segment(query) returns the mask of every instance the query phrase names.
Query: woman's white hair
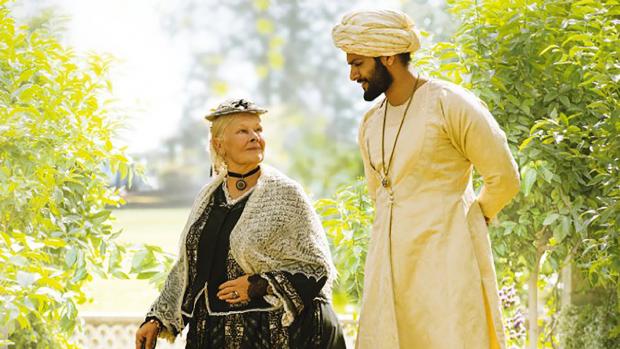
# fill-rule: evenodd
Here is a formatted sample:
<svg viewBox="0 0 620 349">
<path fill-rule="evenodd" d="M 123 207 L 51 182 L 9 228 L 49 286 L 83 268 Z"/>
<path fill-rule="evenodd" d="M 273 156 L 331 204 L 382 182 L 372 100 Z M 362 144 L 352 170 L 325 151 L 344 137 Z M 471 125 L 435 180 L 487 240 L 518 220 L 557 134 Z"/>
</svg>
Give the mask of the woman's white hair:
<svg viewBox="0 0 620 349">
<path fill-rule="evenodd" d="M 215 146 L 215 141 L 221 142 L 224 137 L 224 132 L 238 114 L 230 114 L 226 115 L 220 116 L 211 121 L 210 132 L 209 151 L 212 167 L 216 175 L 222 173 L 227 173 L 227 166 L 225 158 L 226 154 L 220 154 L 217 150 Z"/>
</svg>

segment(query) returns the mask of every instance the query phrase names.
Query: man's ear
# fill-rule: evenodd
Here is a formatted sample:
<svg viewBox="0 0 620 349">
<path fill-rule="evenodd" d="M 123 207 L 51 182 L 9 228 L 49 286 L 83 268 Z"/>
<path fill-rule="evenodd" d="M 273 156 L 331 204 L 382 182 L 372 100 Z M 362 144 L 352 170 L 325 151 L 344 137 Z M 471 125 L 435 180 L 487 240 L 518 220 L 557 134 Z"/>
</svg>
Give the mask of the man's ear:
<svg viewBox="0 0 620 349">
<path fill-rule="evenodd" d="M 396 56 L 392 55 L 394 56 L 382 56 L 381 55 L 380 60 L 384 66 L 385 65 L 386 67 L 391 66 L 393 65 L 396 59 Z"/>
</svg>

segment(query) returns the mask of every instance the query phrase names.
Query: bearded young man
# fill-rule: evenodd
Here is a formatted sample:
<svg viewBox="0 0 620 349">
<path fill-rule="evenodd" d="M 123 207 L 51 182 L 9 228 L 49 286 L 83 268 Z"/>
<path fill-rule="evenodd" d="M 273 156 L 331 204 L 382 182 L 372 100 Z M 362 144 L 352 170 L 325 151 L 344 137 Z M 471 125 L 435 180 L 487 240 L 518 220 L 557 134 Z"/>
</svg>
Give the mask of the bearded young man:
<svg viewBox="0 0 620 349">
<path fill-rule="evenodd" d="M 380 10 L 354 12 L 344 16 L 341 23 L 334 27 L 332 34 L 335 45 L 345 51 L 350 69 L 350 79 L 362 84 L 365 100 L 370 101 L 384 93 L 384 97 L 366 113 L 360 126 L 359 140 L 369 193 L 375 203 L 376 211 L 365 268 L 365 279 L 357 342 L 357 348 L 453 349 L 458 348 L 505 348 L 505 342 L 493 260 L 486 222 L 491 219 L 517 194 L 520 184 L 517 166 L 510 152 L 504 133 L 482 102 L 469 91 L 448 82 L 422 78 L 408 69 L 410 54 L 419 48 L 419 34 L 410 18 L 400 11 Z M 474 166 L 485 182 L 478 196 L 472 188 L 472 171 Z"/>
</svg>

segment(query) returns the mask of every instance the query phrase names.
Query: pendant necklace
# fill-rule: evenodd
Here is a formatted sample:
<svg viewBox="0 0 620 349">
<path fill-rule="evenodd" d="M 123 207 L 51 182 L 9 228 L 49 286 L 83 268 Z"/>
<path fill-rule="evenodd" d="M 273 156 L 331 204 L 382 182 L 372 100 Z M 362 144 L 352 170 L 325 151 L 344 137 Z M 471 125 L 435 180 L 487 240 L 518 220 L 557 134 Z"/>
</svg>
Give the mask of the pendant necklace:
<svg viewBox="0 0 620 349">
<path fill-rule="evenodd" d="M 392 148 L 387 166 L 385 164 L 385 131 L 386 125 L 387 111 L 389 104 L 386 97 L 386 103 L 384 111 L 383 123 L 382 128 L 381 150 L 382 162 L 383 166 L 382 170 L 383 174 L 383 177 L 381 182 L 383 187 L 388 188 L 390 185 L 389 179 L 388 177 L 392 162 L 397 142 L 409 108 L 411 104 L 418 86 L 419 78 L 419 74 L 418 76 L 413 89 L 412 94 L 407 104 L 400 123 Z"/>
<path fill-rule="evenodd" d="M 238 178 L 235 184 L 236 189 L 240 191 L 244 191 L 247 187 L 247 183 L 244 179 L 256 173 L 260 170 L 260 166 L 257 166 L 257 167 L 250 171 L 244 174 L 241 174 L 229 171 L 228 170 L 227 175 L 234 178 Z"/>
</svg>

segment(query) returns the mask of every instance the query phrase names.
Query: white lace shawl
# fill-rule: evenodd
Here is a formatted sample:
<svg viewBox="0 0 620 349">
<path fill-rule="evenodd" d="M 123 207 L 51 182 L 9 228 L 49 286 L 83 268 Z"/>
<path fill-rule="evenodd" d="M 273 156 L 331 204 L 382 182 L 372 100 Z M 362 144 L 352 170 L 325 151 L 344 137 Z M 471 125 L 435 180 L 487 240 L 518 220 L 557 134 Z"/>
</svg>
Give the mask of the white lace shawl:
<svg viewBox="0 0 620 349">
<path fill-rule="evenodd" d="M 317 280 L 327 276 L 327 281 L 321 292 L 330 300 L 332 284 L 336 273 L 331 257 L 327 240 L 320 221 L 307 196 L 300 185 L 272 167 L 261 165 L 261 174 L 240 218 L 230 235 L 230 250 L 237 263 L 248 274 L 263 273 L 271 271 L 285 271 L 291 273 L 299 273 Z M 168 276 L 163 289 L 146 316 L 155 316 L 164 324 L 160 336 L 174 341 L 175 333 L 184 329 L 182 315 L 189 316 L 181 310 L 184 295 L 188 280 L 185 244 L 186 237 L 191 226 L 200 216 L 215 189 L 223 182 L 224 176 L 218 176 L 201 190 L 194 203 L 180 239 L 179 257 Z M 286 326 L 291 323 L 294 316 L 291 310 L 285 307 L 282 322 Z M 285 299 L 277 304 L 286 304 Z"/>
</svg>

